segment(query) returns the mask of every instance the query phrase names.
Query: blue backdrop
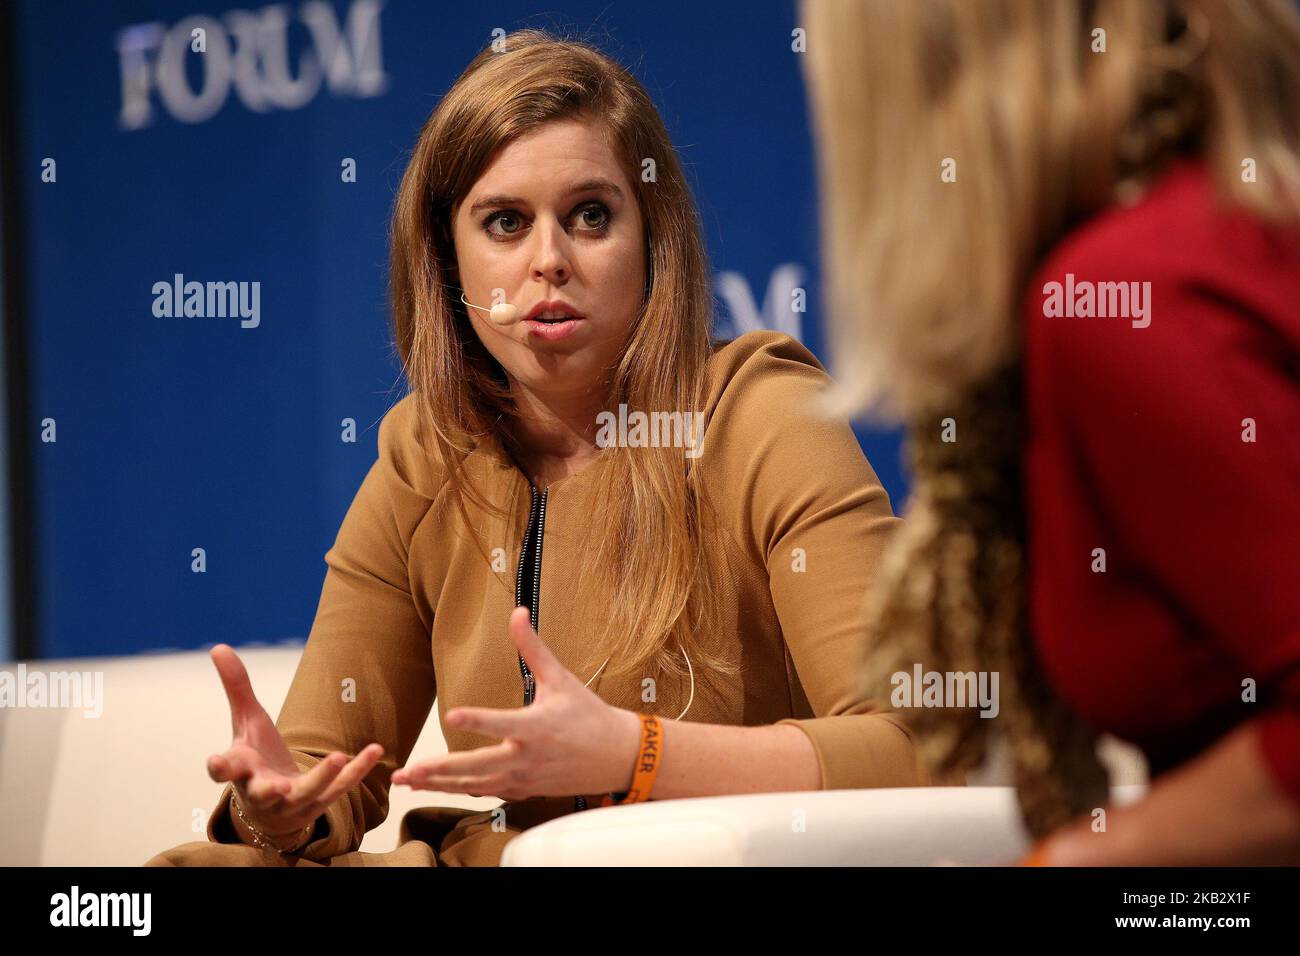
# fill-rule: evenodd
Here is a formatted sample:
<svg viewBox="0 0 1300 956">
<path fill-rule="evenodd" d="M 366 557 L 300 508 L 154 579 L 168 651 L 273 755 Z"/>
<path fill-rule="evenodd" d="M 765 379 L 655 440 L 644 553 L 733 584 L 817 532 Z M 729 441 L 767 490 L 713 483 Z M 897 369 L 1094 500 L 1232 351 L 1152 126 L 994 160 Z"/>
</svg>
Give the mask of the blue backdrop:
<svg viewBox="0 0 1300 956">
<path fill-rule="evenodd" d="M 635 71 L 655 98 L 691 178 L 706 228 L 719 296 L 720 332 L 733 334 L 758 325 L 793 331 L 827 362 L 820 333 L 814 167 L 798 53 L 791 50 L 794 4 L 702 2 L 646 5 L 568 0 L 540 16 L 530 4 L 344 0 L 240 7 L 214 1 L 83 3 L 26 0 L 17 5 L 20 139 L 32 417 L 30 432 L 35 488 L 40 655 L 56 657 L 305 638 L 326 572 L 323 557 L 375 453 L 376 425 L 402 391 L 385 309 L 387 215 L 409 151 L 427 114 L 495 28 L 544 27 L 585 32 Z M 188 280 L 260 282 L 260 323 L 246 329 L 238 318 L 156 317 L 152 287 L 180 273 Z M 861 431 L 859 437 L 898 508 L 904 491 L 895 433 Z M 808 289 L 808 310 L 792 330 L 788 288 Z M 357 442 L 339 440 L 344 418 L 356 419 Z M 204 30 L 206 54 L 189 52 L 194 29 Z M 194 548 L 206 551 L 206 573 L 191 572 Z M 356 183 L 341 178 L 345 158 L 356 160 Z"/>
</svg>

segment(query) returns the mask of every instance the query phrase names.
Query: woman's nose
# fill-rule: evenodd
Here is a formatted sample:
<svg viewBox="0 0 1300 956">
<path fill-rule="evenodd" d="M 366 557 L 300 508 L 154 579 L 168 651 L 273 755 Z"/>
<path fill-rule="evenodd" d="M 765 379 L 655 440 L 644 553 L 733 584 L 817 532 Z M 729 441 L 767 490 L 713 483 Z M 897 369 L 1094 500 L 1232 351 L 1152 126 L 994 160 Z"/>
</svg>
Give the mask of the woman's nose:
<svg viewBox="0 0 1300 956">
<path fill-rule="evenodd" d="M 570 240 L 562 225 L 557 222 L 551 222 L 544 226 L 537 224 L 534 229 L 535 244 L 531 266 L 531 271 L 534 277 L 559 282 L 566 281 L 571 272 L 570 251 Z"/>
</svg>

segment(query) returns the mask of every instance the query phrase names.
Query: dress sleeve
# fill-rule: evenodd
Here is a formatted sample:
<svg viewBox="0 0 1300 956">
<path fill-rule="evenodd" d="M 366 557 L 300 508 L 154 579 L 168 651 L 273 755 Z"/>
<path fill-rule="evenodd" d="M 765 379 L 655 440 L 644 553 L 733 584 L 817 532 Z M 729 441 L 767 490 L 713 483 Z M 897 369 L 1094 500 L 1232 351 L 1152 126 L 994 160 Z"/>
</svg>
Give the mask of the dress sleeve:
<svg viewBox="0 0 1300 956">
<path fill-rule="evenodd" d="M 383 822 L 387 815 L 390 774 L 405 763 L 430 713 L 436 690 L 430 643 L 431 621 L 424 620 L 413 599 L 406 561 L 411 535 L 432 504 L 430 466 L 414 439 L 415 406 L 408 396 L 386 414 L 379 428 L 379 458 L 369 469 L 344 518 L 332 547 L 325 554 L 327 569 L 316 615 L 302 656 L 276 724 L 297 765 L 305 772 L 336 749 L 352 757 L 374 741 L 382 745 L 385 753 L 365 779 L 328 808 L 311 841 L 299 854 L 311 859 L 322 859 L 357 850 L 365 833 Z M 208 838 L 214 842 L 239 842 L 230 819 L 229 790 L 208 821 Z"/>
<path fill-rule="evenodd" d="M 1275 320 L 1295 321 L 1296 304 L 1261 303 L 1249 289 L 1221 276 L 1178 274 L 1153 264 L 1149 327 L 1135 328 L 1126 320 L 1027 317 L 1028 363 L 1053 378 L 1052 393 L 1062 405 L 1058 417 L 1094 491 L 1097 510 L 1109 526 L 1123 557 L 1197 627 L 1197 639 L 1211 641 L 1239 666 L 1239 677 L 1256 681 L 1259 702 L 1249 703 L 1262 752 L 1281 789 L 1300 804 L 1300 362 L 1294 336 Z M 1073 262 L 1074 272 L 1089 276 L 1107 273 L 1094 262 Z"/>
<path fill-rule="evenodd" d="M 822 416 L 814 402 L 832 381 L 813 355 L 790 336 L 765 333 L 762 346 L 746 358 L 725 389 L 714 414 L 725 426 L 706 436 L 702 457 L 719 456 L 725 461 L 724 494 L 744 508 L 741 525 L 748 540 L 740 543 L 767 567 L 771 596 L 789 655 L 815 717 L 779 720 L 802 730 L 815 747 L 825 790 L 919 785 L 927 782 L 918 762 L 906 724 L 878 701 L 861 698 L 856 684 L 871 641 L 865 623 L 865 601 L 883 551 L 900 520 L 893 515 L 887 493 L 865 457 L 847 419 Z M 716 437 L 724 447 L 709 447 Z"/>
</svg>

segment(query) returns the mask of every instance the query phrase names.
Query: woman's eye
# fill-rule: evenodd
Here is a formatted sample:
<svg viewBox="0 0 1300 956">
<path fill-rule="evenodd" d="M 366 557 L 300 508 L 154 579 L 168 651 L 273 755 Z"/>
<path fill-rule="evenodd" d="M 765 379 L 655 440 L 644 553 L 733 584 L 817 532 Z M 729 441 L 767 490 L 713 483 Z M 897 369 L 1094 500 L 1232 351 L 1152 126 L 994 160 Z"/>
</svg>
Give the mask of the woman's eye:
<svg viewBox="0 0 1300 956">
<path fill-rule="evenodd" d="M 602 229 L 608 225 L 610 216 L 609 210 L 601 204 L 595 203 L 583 208 L 579 215 L 584 226 L 589 229 L 596 230 Z M 592 221 L 593 215 L 597 221 Z"/>
<path fill-rule="evenodd" d="M 520 233 L 525 226 L 521 215 L 512 211 L 501 211 L 490 214 L 483 222 L 483 227 L 490 237 L 500 240 L 506 240 Z M 577 224 L 582 230 L 596 233 L 603 232 L 609 225 L 611 218 L 611 212 L 604 204 L 596 202 L 581 207 L 578 211 Z"/>
<path fill-rule="evenodd" d="M 500 212 L 490 216 L 485 224 L 489 234 L 498 235 L 510 235 L 516 232 L 520 227 L 519 218 L 517 214 L 509 212 Z M 496 230 L 492 227 L 499 222 L 503 225 L 502 230 Z"/>
</svg>

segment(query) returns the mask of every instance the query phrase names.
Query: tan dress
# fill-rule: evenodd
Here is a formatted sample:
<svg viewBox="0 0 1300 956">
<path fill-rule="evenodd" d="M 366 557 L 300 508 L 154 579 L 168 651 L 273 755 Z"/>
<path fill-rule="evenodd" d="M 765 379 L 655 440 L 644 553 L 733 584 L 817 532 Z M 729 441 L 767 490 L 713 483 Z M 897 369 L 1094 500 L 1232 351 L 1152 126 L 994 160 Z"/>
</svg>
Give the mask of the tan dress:
<svg viewBox="0 0 1300 956">
<path fill-rule="evenodd" d="M 206 842 L 188 843 L 155 856 L 148 865 L 496 865 L 507 842 L 524 829 L 576 809 L 573 797 L 548 797 L 505 803 L 506 830 L 494 829 L 492 811 L 440 808 L 413 809 L 402 820 L 399 849 L 379 854 L 357 852 L 363 835 L 387 816 L 389 777 L 406 761 L 435 701 L 441 715 L 459 705 L 515 709 L 523 704 L 524 681 L 507 625 L 519 587 L 520 550 L 531 515 L 541 527 L 542 549 L 537 608 L 538 633 L 562 663 L 585 683 L 608 656 L 589 644 L 587 622 L 600 620 L 610 599 L 578 574 L 583 537 L 605 507 L 594 495 L 603 458 L 548 487 L 541 512 L 529 482 L 494 438 L 481 441 L 466 458 L 467 474 L 491 500 L 509 506 L 507 519 L 470 506 L 471 531 L 446 500 L 443 466 L 416 440 L 414 399 L 409 395 L 388 411 L 379 428 L 378 453 L 325 557 L 327 569 L 317 615 L 276 726 L 304 770 L 336 749 L 353 755 L 372 742 L 383 744 L 385 755 L 365 780 L 328 809 L 314 839 L 297 855 L 285 857 L 236 842 L 226 794 L 210 816 Z M 755 331 L 717 348 L 710 362 L 703 449 L 695 463 L 719 521 L 715 553 L 723 566 L 722 630 L 708 638 L 710 649 L 741 665 L 732 677 L 696 669 L 694 698 L 683 720 L 730 725 L 794 724 L 807 733 L 818 755 L 824 790 L 924 784 L 904 722 L 854 690 L 858 664 L 869 645 L 861 608 L 883 549 L 899 521 L 846 420 L 820 418 L 810 401 L 830 380 L 816 358 L 789 335 Z M 610 705 L 676 719 L 687 702 L 689 686 L 659 686 L 656 703 L 642 704 L 639 679 L 610 680 L 602 673 L 590 687 Z M 489 737 L 443 726 L 450 751 L 468 750 L 495 742 Z M 343 679 L 355 679 L 356 703 L 339 700 Z"/>
</svg>

